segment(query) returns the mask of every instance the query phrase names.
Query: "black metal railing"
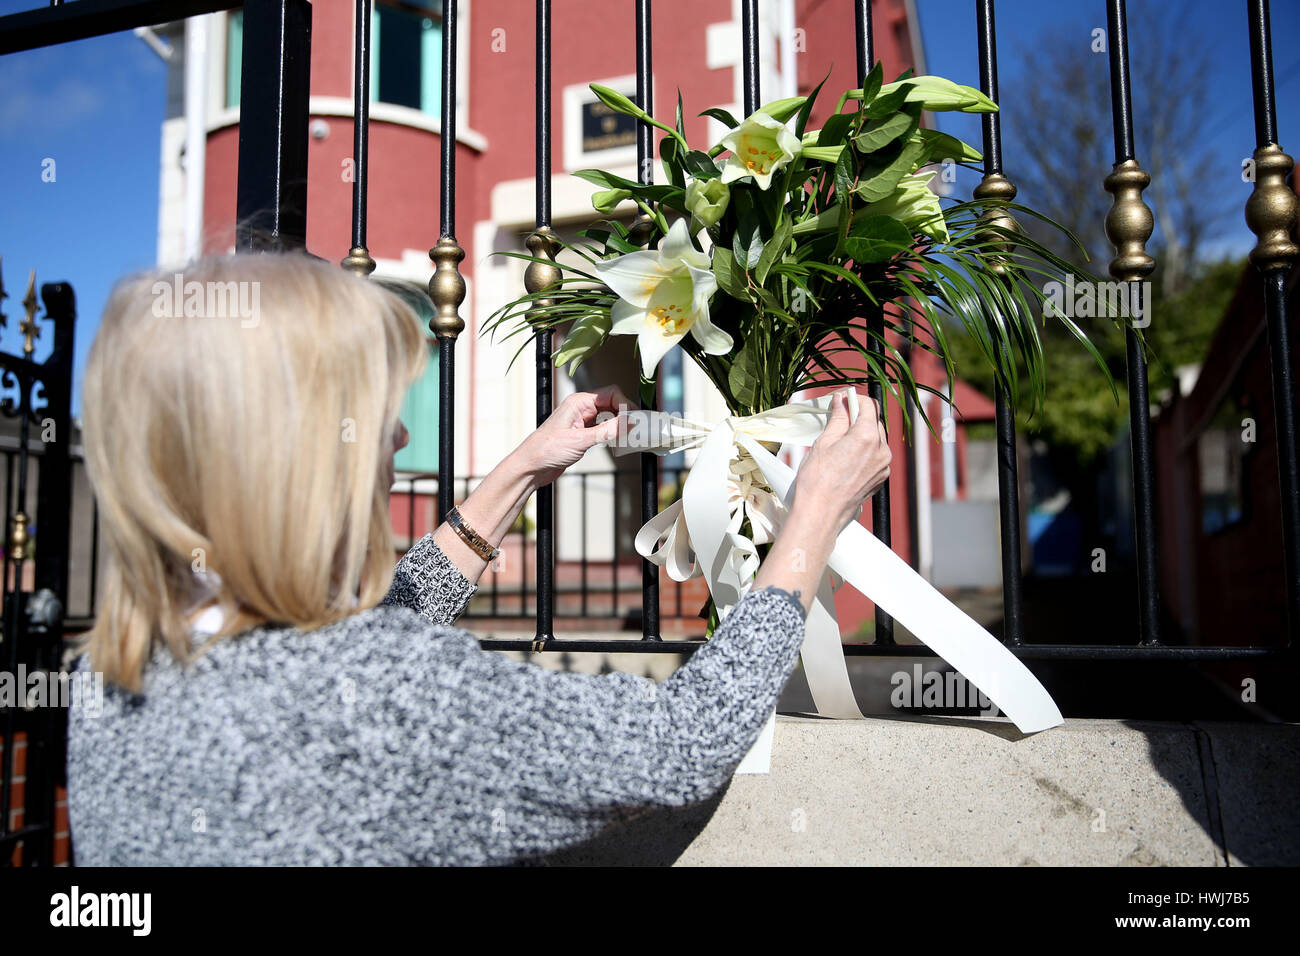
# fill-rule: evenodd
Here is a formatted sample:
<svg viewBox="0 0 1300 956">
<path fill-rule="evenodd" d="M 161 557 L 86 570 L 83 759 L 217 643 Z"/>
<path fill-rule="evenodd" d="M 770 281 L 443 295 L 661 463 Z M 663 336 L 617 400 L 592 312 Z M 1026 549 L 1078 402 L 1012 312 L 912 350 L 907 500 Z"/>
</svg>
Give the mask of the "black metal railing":
<svg viewBox="0 0 1300 956">
<path fill-rule="evenodd" d="M 1008 398 L 1000 388 L 995 396 L 1004 611 L 1002 640 L 1023 658 L 1193 660 L 1272 656 L 1289 648 L 1277 645 L 1238 647 L 1165 647 L 1160 641 L 1153 461 L 1147 370 L 1141 340 L 1132 328 L 1126 330 L 1138 589 L 1137 640 L 1128 644 L 1057 645 L 1028 641 L 1023 633 L 1022 550 L 1016 428 Z M 1285 312 L 1285 280 L 1296 255 L 1288 233 L 1294 222 L 1294 196 L 1283 181 L 1291 166 L 1277 146 L 1267 1 L 1248 0 L 1258 149 L 1268 151 L 1248 219 L 1261 240 L 1252 258 L 1264 273 L 1277 415 L 1290 637 L 1300 628 L 1300 571 L 1296 566 L 1300 541 L 1300 474 L 1297 470 L 1292 384 Z M 1118 281 L 1139 282 L 1155 267 L 1144 246 L 1151 233 L 1151 215 L 1140 194 L 1150 177 L 1138 166 L 1133 131 L 1127 18 L 1124 0 L 1106 0 L 1116 166 L 1103 185 L 1116 196 L 1106 231 L 1117 251 L 1109 270 Z M 527 244 L 534 255 L 554 255 L 550 232 L 550 0 L 537 0 L 537 228 Z M 996 113 L 982 116 L 985 161 L 984 178 L 974 192 L 975 199 L 1010 200 L 1016 191 L 1003 172 L 999 119 Z M 760 106 L 757 0 L 741 0 L 743 87 L 746 113 Z M 996 103 L 998 96 L 994 0 L 974 0 L 981 88 Z M 538 493 L 537 574 L 539 591 L 554 589 L 554 530 L 553 491 Z M 637 0 L 634 12 L 639 105 L 651 112 L 649 76 L 651 67 L 650 0 Z M 644 571 L 641 649 L 682 651 L 681 643 L 665 646 L 658 629 L 658 572 L 647 564 Z M 895 645 L 891 618 L 878 608 L 874 642 L 844 645 L 848 654 L 928 655 L 926 647 Z M 538 625 L 533 650 L 596 650 L 596 642 L 553 636 L 550 596 L 538 601 Z M 864 78 L 873 58 L 871 2 L 856 0 L 852 11 L 859 79 Z M 552 376 L 549 331 L 537 340 L 538 421 L 550 410 Z M 658 511 L 657 462 L 646 454 L 642 466 L 642 518 L 646 521 Z M 872 531 L 887 544 L 890 540 L 890 489 L 887 482 L 872 502 Z M 447 453 L 440 460 L 440 485 L 449 490 L 454 484 L 451 423 L 444 408 L 440 438 Z M 638 126 L 638 175 L 647 183 L 652 172 L 653 132 L 644 122 Z M 454 191 L 454 171 L 444 147 L 444 236 L 450 235 L 447 213 Z M 558 274 L 536 264 L 529 268 L 528 291 L 543 290 Z M 455 135 L 454 105 L 445 99 L 442 130 L 445 144 Z M 453 350 L 445 349 L 442 387 L 450 392 Z M 1008 225 L 1005 213 L 989 209 L 990 223 Z M 487 638 L 485 647 L 516 646 Z M 454 33 L 446 31 L 443 42 L 454 48 Z M 655 396 L 642 394 L 642 404 L 650 404 Z M 454 16 L 455 0 L 445 5 Z"/>
<path fill-rule="evenodd" d="M 1022 658 L 1194 660 L 1260 657 L 1287 651 L 1300 628 L 1300 488 L 1286 294 L 1294 259 L 1295 194 L 1286 183 L 1292 163 L 1279 147 L 1267 1 L 1246 0 L 1256 135 L 1256 183 L 1245 216 L 1259 240 L 1251 257 L 1263 281 L 1276 418 L 1288 620 L 1286 642 L 1243 647 L 1167 647 L 1160 638 L 1153 451 L 1145 360 L 1136 334 L 1127 332 L 1127 386 L 1130 403 L 1138 598 L 1134 641 L 1083 646 L 1049 645 L 1023 632 L 1021 577 L 1022 537 L 1014 418 L 1005 394 L 995 395 L 1004 607 L 1003 640 Z M 237 207 L 240 251 L 301 247 L 305 242 L 311 5 L 305 0 L 250 0 L 242 5 L 218 0 L 83 0 L 0 18 L 0 53 L 24 50 L 239 6 L 245 11 Z M 439 340 L 440 377 L 438 515 L 446 512 L 468 480 L 455 477 L 455 363 L 465 285 L 458 268 L 466 253 L 456 239 L 456 178 L 458 2 L 443 3 L 440 231 L 430 255 L 436 269 L 428 287 L 436 309 L 429 325 Z M 1105 0 L 1115 164 L 1104 185 L 1115 197 L 1106 232 L 1117 249 L 1110 272 L 1119 281 L 1139 282 L 1155 265 L 1145 249 L 1151 215 L 1141 197 L 1150 177 L 1139 166 L 1129 68 L 1130 39 L 1124 0 Z M 536 0 L 536 217 L 527 246 L 537 257 L 553 259 L 558 245 L 551 224 L 551 4 Z M 371 0 L 357 0 L 352 250 L 342 265 L 368 274 L 375 266 L 366 247 L 370 22 Z M 538 492 L 532 536 L 536 637 L 527 645 L 540 650 L 600 650 L 602 643 L 554 635 L 557 519 L 554 488 Z M 999 99 L 994 0 L 973 0 L 980 83 L 989 98 Z M 641 564 L 641 650 L 682 652 L 684 643 L 661 638 L 658 569 Z M 974 198 L 1001 199 L 1016 195 L 1003 169 L 998 114 L 985 114 L 983 121 L 984 175 Z M 746 112 L 760 105 L 758 0 L 741 0 L 743 89 Z M 637 100 L 651 110 L 651 0 L 639 0 L 622 14 L 634 17 Z M 550 413 L 554 397 L 550 333 L 541 334 L 535 347 L 537 421 Z M 873 63 L 871 0 L 857 0 L 844 14 L 855 30 L 858 77 Z M 874 642 L 845 644 L 850 654 L 926 655 L 925 647 L 896 645 L 889 616 L 878 610 Z M 661 477 L 657 460 L 645 455 L 639 472 L 642 520 L 658 511 Z M 638 127 L 638 176 L 645 182 L 653 175 L 653 129 Z M 872 503 L 873 532 L 889 542 L 890 489 L 887 485 Z M 524 280 L 530 291 L 542 291 L 558 278 L 557 268 L 534 262 Z M 487 647 L 513 646 L 485 639 Z"/>
<path fill-rule="evenodd" d="M 563 619 L 571 628 L 613 630 L 644 627 L 644 570 L 632 542 L 633 523 L 627 505 L 638 494 L 640 477 L 637 471 L 596 470 L 565 473 L 553 483 L 555 537 L 546 551 L 555 557 L 550 587 L 545 589 L 535 567 L 540 520 L 523 513 L 499 545 L 502 555 L 486 569 L 464 617 L 499 622 L 499 627 L 515 630 L 542 612 Z M 393 522 L 400 554 L 439 525 L 436 505 L 440 478 L 432 473 L 398 477 L 391 494 L 399 513 Z M 661 615 L 677 620 L 676 632 L 702 633 L 704 625 L 697 617 L 704 598 L 702 578 L 691 583 L 670 582 L 660 598 Z M 479 475 L 455 478 L 452 501 L 462 502 L 482 480 Z M 687 468 L 663 468 L 663 478 L 668 488 L 680 487 L 688 472 Z"/>
</svg>

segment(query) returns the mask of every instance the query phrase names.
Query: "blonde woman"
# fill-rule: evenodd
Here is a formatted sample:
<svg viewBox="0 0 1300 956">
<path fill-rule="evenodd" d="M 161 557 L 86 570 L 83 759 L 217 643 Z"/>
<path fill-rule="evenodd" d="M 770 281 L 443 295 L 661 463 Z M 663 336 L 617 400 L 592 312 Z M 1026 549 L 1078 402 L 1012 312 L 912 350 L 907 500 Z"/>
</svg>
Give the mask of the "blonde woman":
<svg viewBox="0 0 1300 956">
<path fill-rule="evenodd" d="M 627 674 L 596 676 L 550 671 L 482 650 L 473 635 L 453 627 L 486 564 L 480 549 L 498 544 L 532 493 L 615 433 L 616 389 L 571 396 L 459 506 L 462 535 L 445 522 L 393 567 L 388 505 L 393 453 L 406 442 L 398 410 L 424 359 L 424 335 L 413 312 L 391 292 L 318 260 L 298 254 L 225 257 L 200 261 L 183 271 L 185 301 L 162 291 L 173 275 L 136 275 L 115 287 L 91 351 L 83 391 L 85 448 L 109 554 L 97 619 L 79 666 L 104 673 L 107 689 L 101 715 L 73 709 L 69 733 L 69 802 L 72 838 L 79 864 L 475 864 L 525 862 L 574 844 L 645 809 L 703 802 L 723 788 L 760 731 L 797 659 L 807 610 L 835 537 L 888 473 L 889 455 L 877 418 L 865 414 L 851 427 L 842 397 L 798 475 L 794 512 L 746 595 L 691 661 L 662 684 Z M 253 310 L 194 305 L 190 289 L 242 294 Z"/>
</svg>

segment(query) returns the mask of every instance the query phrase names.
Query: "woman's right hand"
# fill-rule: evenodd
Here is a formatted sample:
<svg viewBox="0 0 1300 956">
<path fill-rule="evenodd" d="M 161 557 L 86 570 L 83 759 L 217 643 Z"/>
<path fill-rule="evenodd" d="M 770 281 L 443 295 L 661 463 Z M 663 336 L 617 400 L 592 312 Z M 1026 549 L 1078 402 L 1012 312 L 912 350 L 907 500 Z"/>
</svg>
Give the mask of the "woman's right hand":
<svg viewBox="0 0 1300 956">
<path fill-rule="evenodd" d="M 759 570 L 753 588 L 777 587 L 796 595 L 807 612 L 814 597 L 839 533 L 860 515 L 864 501 L 889 477 L 891 455 L 877 402 L 862 403 L 857 423 L 851 423 L 844 389 L 832 397 L 829 423 L 805 458 L 796 478 L 791 510 L 777 538 Z"/>
<path fill-rule="evenodd" d="M 864 503 L 889 477 L 892 457 L 881 416 L 880 406 L 876 400 L 859 395 L 859 415 L 856 423 L 851 425 L 846 396 L 849 388 L 833 393 L 828 424 L 805 458 L 796 478 L 792 507 L 799 510 L 801 505 L 830 510 L 837 518 L 836 533 L 858 518 Z"/>
</svg>

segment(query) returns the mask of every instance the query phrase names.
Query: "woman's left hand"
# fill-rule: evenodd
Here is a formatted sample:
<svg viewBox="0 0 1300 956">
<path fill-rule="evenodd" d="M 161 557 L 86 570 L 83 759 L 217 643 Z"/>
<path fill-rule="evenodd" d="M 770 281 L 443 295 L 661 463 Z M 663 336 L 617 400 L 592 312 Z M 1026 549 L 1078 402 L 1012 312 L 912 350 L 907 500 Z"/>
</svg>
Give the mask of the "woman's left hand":
<svg viewBox="0 0 1300 956">
<path fill-rule="evenodd" d="M 618 415 L 620 411 L 637 407 L 631 403 L 614 384 L 592 392 L 579 392 L 569 396 L 558 405 L 546 421 L 533 432 L 513 453 L 519 460 L 520 467 L 533 477 L 533 484 L 538 487 L 549 483 L 582 458 L 586 451 L 598 444 L 615 439 L 618 433 Z M 597 417 L 603 413 L 610 413 L 612 417 L 598 424 Z"/>
</svg>

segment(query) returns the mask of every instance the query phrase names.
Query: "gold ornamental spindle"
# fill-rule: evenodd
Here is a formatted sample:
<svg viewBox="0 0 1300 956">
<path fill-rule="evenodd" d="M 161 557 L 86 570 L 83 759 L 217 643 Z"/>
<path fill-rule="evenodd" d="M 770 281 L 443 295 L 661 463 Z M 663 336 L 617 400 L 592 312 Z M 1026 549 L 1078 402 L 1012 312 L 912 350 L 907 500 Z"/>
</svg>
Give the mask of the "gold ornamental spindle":
<svg viewBox="0 0 1300 956">
<path fill-rule="evenodd" d="M 10 554 L 13 560 L 20 564 L 27 559 L 29 542 L 28 527 L 28 519 L 25 513 L 20 510 L 13 515 L 9 544 Z"/>
<path fill-rule="evenodd" d="M 434 313 L 429 322 L 429 329 L 440 339 L 455 340 L 466 325 L 459 315 L 459 308 L 466 296 L 466 284 L 458 269 L 458 265 L 465 257 L 465 253 L 453 237 L 443 236 L 429 253 L 435 265 L 435 271 L 429 282 L 429 293 L 434 306 Z"/>
<path fill-rule="evenodd" d="M 547 259 L 549 263 L 534 261 L 529 263 L 525 272 L 524 281 L 526 290 L 530 293 L 538 293 L 557 284 L 561 277 L 561 270 L 554 262 L 561 245 L 550 226 L 540 226 L 528 237 L 525 244 L 531 255 L 539 259 Z M 554 302 L 549 297 L 534 301 L 534 315 L 541 316 Z"/>
<path fill-rule="evenodd" d="M 26 317 L 20 325 L 20 331 L 24 337 L 23 349 L 25 354 L 30 357 L 34 350 L 35 339 L 39 337 L 40 327 L 35 320 L 39 307 L 35 291 L 35 268 L 30 271 L 28 290 L 22 302 L 26 312 Z"/>
<path fill-rule="evenodd" d="M 341 262 L 342 268 L 363 277 L 368 276 L 376 270 L 376 263 L 369 253 L 367 248 L 363 246 L 353 246 L 349 253 Z"/>
<path fill-rule="evenodd" d="M 1248 226 L 1257 237 L 1257 243 L 1250 254 L 1250 259 L 1257 269 L 1265 273 L 1275 270 L 1289 270 L 1297 258 L 1298 247 L 1291 237 L 1297 222 L 1297 196 L 1285 182 L 1294 165 L 1293 159 L 1276 144 L 1271 143 L 1255 150 L 1253 154 L 1255 185 L 1245 207 L 1245 217 Z"/>
<path fill-rule="evenodd" d="M 1105 233 L 1117 252 L 1109 266 L 1111 276 L 1121 281 L 1134 282 L 1144 279 L 1152 273 L 1155 267 L 1155 260 L 1146 251 L 1146 242 L 1152 234 L 1154 226 L 1153 214 L 1143 199 L 1142 192 L 1150 184 L 1150 175 L 1143 170 L 1135 159 L 1129 159 L 1116 165 L 1104 181 L 1104 187 L 1114 197 L 1112 206 L 1105 219 Z"/>
<path fill-rule="evenodd" d="M 1009 203 L 1013 201 L 1018 191 L 1014 184 L 1001 173 L 990 173 L 985 175 L 972 194 L 976 201 L 992 200 Z M 980 233 L 981 241 L 989 243 L 993 252 L 985 262 L 989 271 L 1002 278 L 1006 278 L 1007 270 L 1002 254 L 1010 252 L 1013 242 L 997 232 L 987 228 Z M 1020 225 L 1003 206 L 986 206 L 981 213 L 980 219 L 986 227 L 990 226 L 1011 232 L 1020 231 Z"/>
</svg>

